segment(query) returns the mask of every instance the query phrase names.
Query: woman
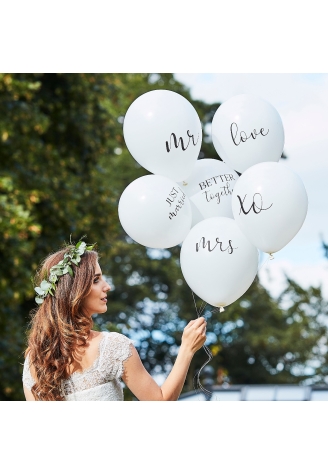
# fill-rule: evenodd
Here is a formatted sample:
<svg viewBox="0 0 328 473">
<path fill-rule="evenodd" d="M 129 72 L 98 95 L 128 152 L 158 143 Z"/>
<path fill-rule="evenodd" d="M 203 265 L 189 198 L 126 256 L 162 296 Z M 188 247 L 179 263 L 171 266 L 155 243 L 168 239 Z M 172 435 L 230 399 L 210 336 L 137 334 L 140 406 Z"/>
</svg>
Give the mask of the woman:
<svg viewBox="0 0 328 473">
<path fill-rule="evenodd" d="M 37 294 L 36 302 L 41 306 L 32 313 L 32 326 L 29 336 L 23 375 L 23 384 L 26 401 L 43 400 L 55 401 L 110 400 L 123 400 L 123 391 L 120 382 L 121 378 L 139 400 L 177 400 L 182 389 L 191 360 L 196 351 L 202 347 L 206 338 L 206 323 L 203 317 L 190 321 L 183 331 L 181 347 L 173 368 L 163 385 L 159 387 L 146 370 L 143 365 L 136 350 L 128 338 L 118 333 L 98 332 L 92 330 L 92 314 L 103 313 L 107 311 L 107 293 L 110 287 L 103 276 L 98 261 L 98 253 L 81 241 L 76 246 L 70 245 L 50 256 L 45 260 L 38 274 L 40 286 L 35 288 Z"/>
</svg>

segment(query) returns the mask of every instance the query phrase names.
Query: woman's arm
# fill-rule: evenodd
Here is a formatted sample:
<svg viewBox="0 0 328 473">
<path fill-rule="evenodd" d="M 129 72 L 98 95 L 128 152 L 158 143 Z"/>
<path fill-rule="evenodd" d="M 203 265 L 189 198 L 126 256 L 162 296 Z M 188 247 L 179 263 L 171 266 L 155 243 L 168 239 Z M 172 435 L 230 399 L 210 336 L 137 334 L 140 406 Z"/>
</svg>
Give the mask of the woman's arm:
<svg viewBox="0 0 328 473">
<path fill-rule="evenodd" d="M 28 401 L 35 401 L 35 399 L 31 391 L 24 385 L 23 384 L 24 394 L 27 402 Z"/>
<path fill-rule="evenodd" d="M 169 375 L 160 388 L 144 367 L 135 348 L 132 348 L 132 356 L 127 359 L 124 363 L 124 374 L 122 378 L 127 386 L 140 401 L 172 401 L 177 400 L 182 390 L 191 361 L 196 351 L 202 347 L 206 339 L 206 323 L 205 318 L 201 317 L 191 321 L 185 328 L 183 333 L 181 346 L 177 357 L 173 367 Z"/>
</svg>

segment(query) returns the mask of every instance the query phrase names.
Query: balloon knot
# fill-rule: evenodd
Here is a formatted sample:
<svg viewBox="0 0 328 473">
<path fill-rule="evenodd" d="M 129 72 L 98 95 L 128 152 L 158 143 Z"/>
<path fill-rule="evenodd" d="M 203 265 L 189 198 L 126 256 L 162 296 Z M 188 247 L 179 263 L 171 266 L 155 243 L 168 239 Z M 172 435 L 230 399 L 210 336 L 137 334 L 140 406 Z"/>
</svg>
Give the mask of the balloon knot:
<svg viewBox="0 0 328 473">
<path fill-rule="evenodd" d="M 224 312 L 225 309 L 222 307 L 220 307 L 220 313 Z"/>
<path fill-rule="evenodd" d="M 269 259 L 272 260 L 274 259 L 274 257 L 272 253 L 269 253 L 270 257 Z"/>
<path fill-rule="evenodd" d="M 184 180 L 183 182 L 183 186 L 187 186 L 188 184 L 188 182 L 187 184 Z"/>
</svg>

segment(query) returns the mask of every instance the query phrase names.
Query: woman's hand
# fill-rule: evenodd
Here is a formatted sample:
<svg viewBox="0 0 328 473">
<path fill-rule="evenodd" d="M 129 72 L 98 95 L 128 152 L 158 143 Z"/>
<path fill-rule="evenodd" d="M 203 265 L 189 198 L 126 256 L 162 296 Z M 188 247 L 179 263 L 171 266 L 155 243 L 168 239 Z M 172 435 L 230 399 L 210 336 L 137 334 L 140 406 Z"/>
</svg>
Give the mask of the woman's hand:
<svg viewBox="0 0 328 473">
<path fill-rule="evenodd" d="M 125 360 L 124 365 L 124 374 L 122 379 L 139 400 L 155 401 L 173 401 L 178 399 L 183 386 L 190 363 L 195 352 L 202 347 L 206 339 L 206 322 L 203 316 L 197 319 L 190 321 L 183 331 L 181 346 L 176 360 L 171 372 L 160 388 L 144 367 L 135 348 L 132 348 L 132 356 Z"/>
<path fill-rule="evenodd" d="M 183 332 L 182 339 L 181 348 L 188 350 L 190 350 L 193 354 L 202 347 L 206 339 L 206 327 L 207 323 L 204 317 L 199 317 L 198 319 L 192 320 L 188 323 Z"/>
</svg>

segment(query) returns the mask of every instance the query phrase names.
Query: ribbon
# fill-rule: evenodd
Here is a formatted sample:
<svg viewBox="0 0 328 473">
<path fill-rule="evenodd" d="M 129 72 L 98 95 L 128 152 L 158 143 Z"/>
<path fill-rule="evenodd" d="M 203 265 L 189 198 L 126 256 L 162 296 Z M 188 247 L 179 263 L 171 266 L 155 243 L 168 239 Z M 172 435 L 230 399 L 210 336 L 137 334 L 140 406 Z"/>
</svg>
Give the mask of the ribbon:
<svg viewBox="0 0 328 473">
<path fill-rule="evenodd" d="M 193 381 L 194 390 L 197 392 L 200 390 L 205 394 L 206 398 L 211 398 L 213 393 L 202 386 L 200 379 L 200 374 L 202 370 L 213 358 L 213 356 L 210 350 L 203 344 L 203 348 L 205 352 L 208 356 L 208 358 L 198 371 L 194 376 Z M 202 314 L 207 304 L 204 300 L 198 310 L 196 303 L 193 291 L 191 290 L 194 303 L 197 316 L 199 318 Z M 270 260 L 274 259 L 273 255 L 270 253 L 267 259 L 263 262 L 258 271 Z M 209 312 L 213 314 L 219 310 L 221 314 L 224 310 L 224 307 L 218 307 Z M 196 383 L 197 380 L 197 385 Z"/>
<path fill-rule="evenodd" d="M 201 383 L 200 380 L 200 374 L 202 370 L 213 358 L 213 356 L 210 350 L 209 350 L 204 343 L 203 348 L 205 352 L 208 356 L 208 358 L 198 371 L 194 376 L 193 381 L 194 389 L 196 392 L 200 390 L 205 394 L 206 398 L 211 398 L 211 397 L 213 393 L 205 388 L 204 387 Z M 198 310 L 195 299 L 193 291 L 192 290 L 192 295 L 194 303 L 197 316 L 199 318 L 202 314 L 207 304 L 207 303 L 203 301 L 200 309 Z M 214 313 L 219 308 L 215 309 L 210 313 Z M 196 383 L 197 380 L 197 385 Z"/>
</svg>

